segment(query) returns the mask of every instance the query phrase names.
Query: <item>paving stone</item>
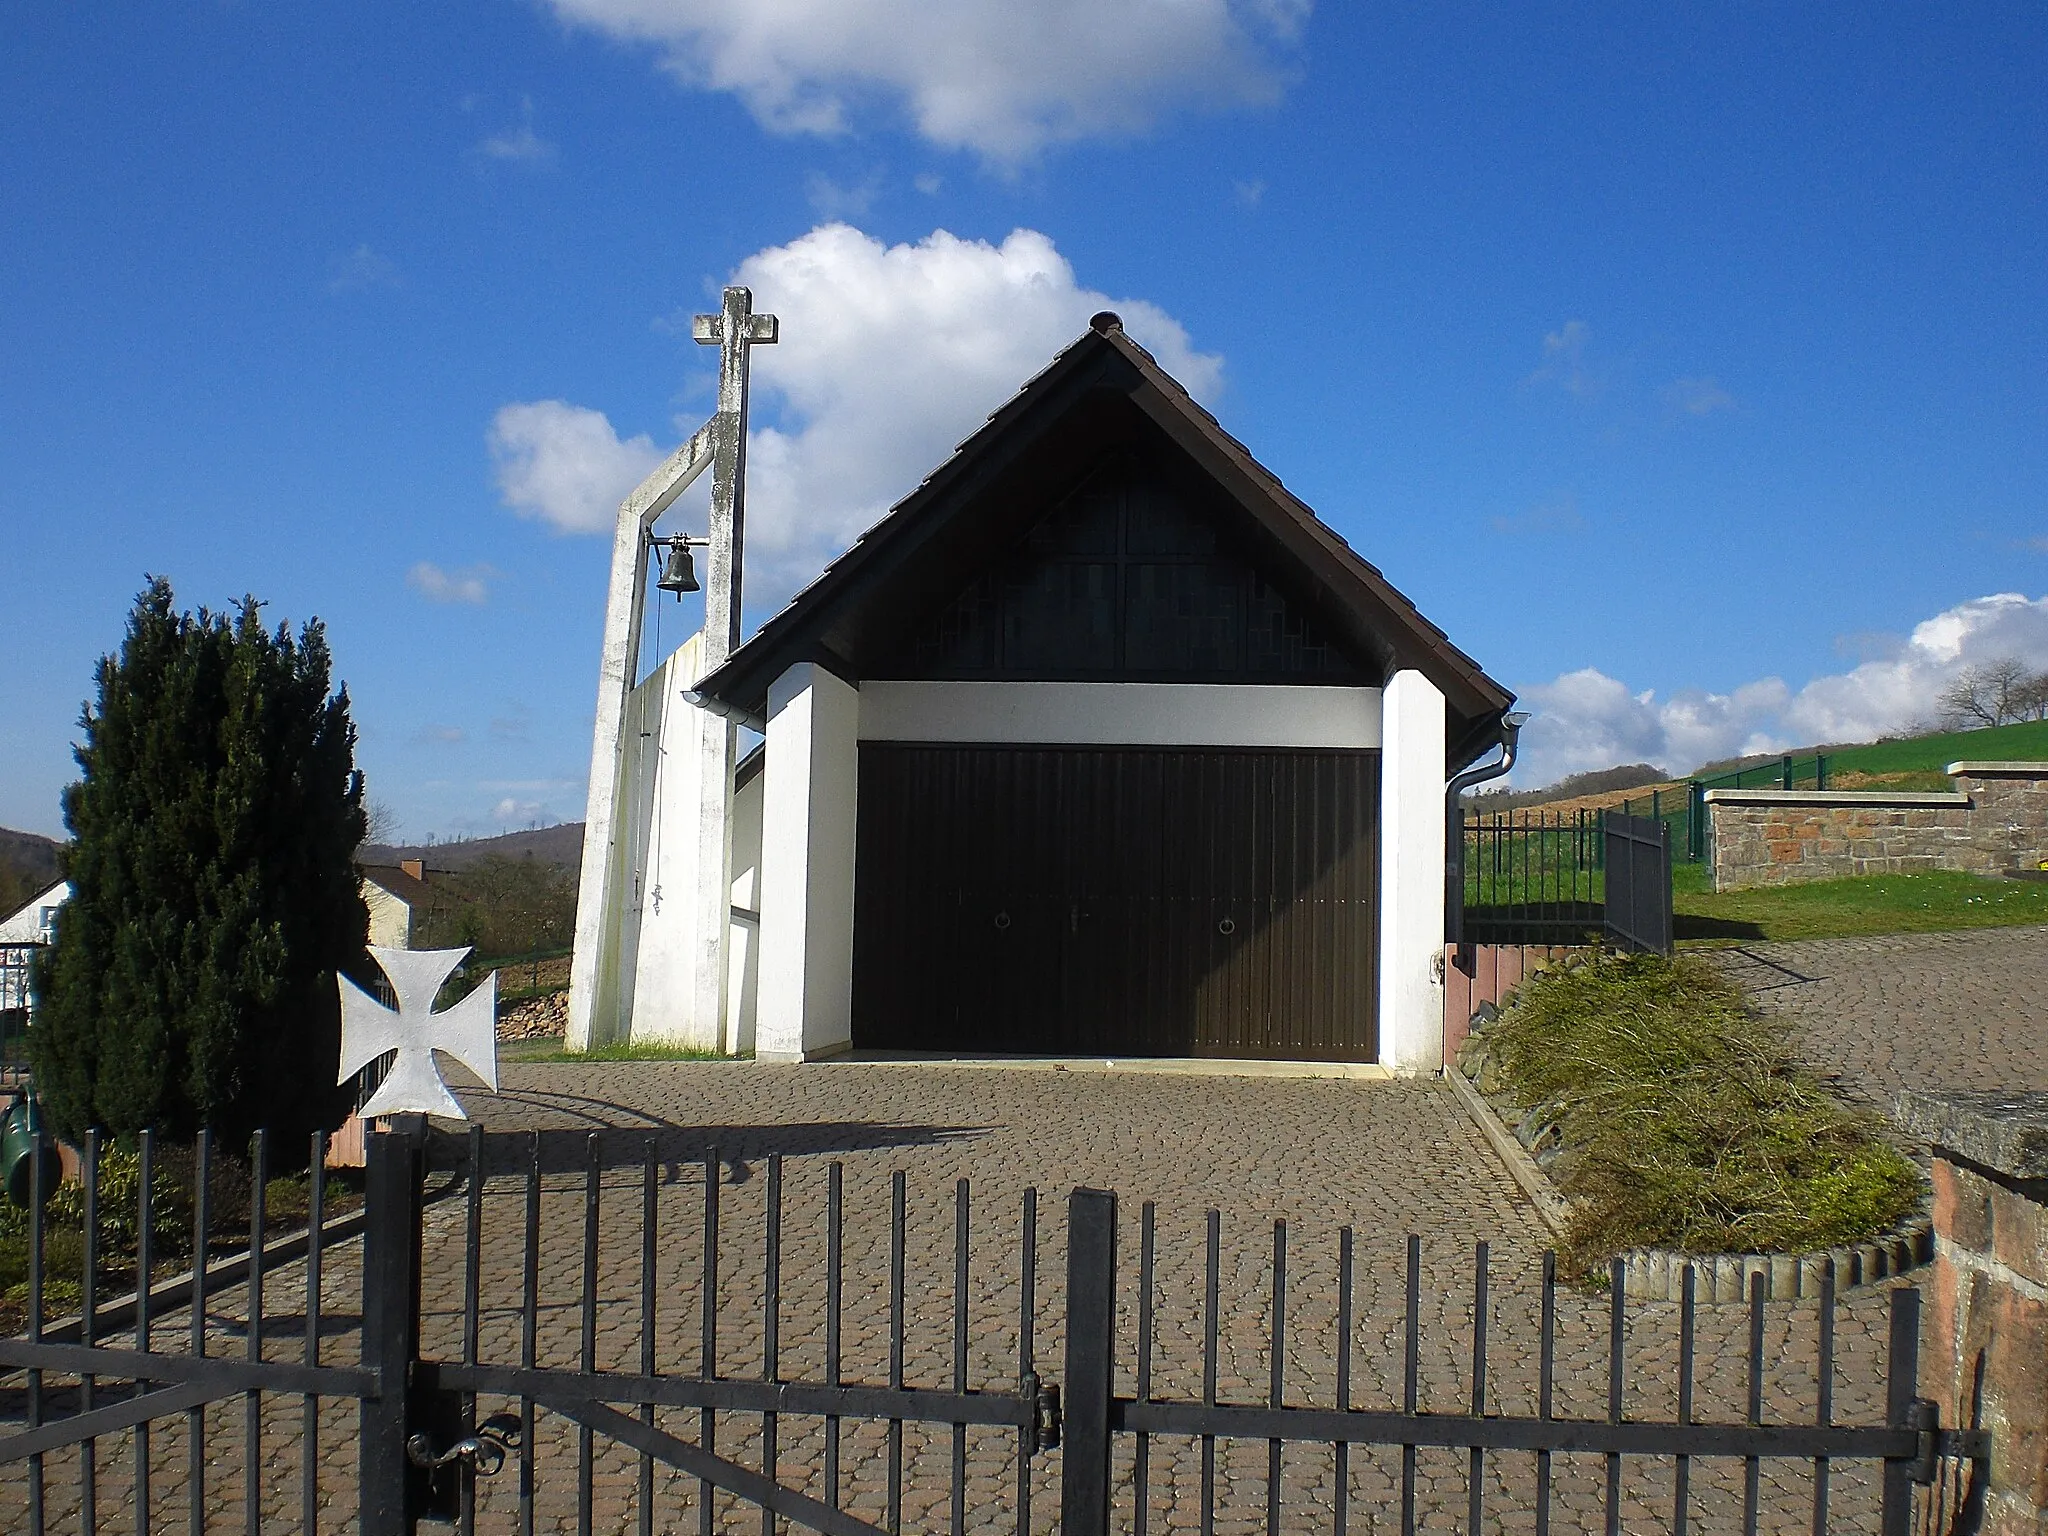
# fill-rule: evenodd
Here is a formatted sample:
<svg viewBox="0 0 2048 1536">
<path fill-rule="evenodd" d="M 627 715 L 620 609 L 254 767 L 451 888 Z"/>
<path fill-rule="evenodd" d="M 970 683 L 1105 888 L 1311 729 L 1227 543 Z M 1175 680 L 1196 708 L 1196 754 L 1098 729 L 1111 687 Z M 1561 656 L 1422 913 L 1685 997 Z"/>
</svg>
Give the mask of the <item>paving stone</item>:
<svg viewBox="0 0 2048 1536">
<path fill-rule="evenodd" d="M 783 1182 L 778 1352 L 785 1379 L 824 1379 L 825 1194 L 830 1164 L 844 1167 L 842 1371 L 846 1380 L 888 1380 L 891 1173 L 906 1173 L 904 1377 L 917 1386 L 952 1384 L 955 1181 L 970 1182 L 967 1383 L 976 1390 L 1011 1390 L 1019 1371 L 1022 1205 L 1028 1188 L 1039 1198 L 1033 1342 L 1042 1374 L 1062 1375 L 1065 1197 L 1076 1185 L 1115 1189 L 1121 1197 L 1118 1391 L 1136 1391 L 1139 1227 L 1145 1202 L 1155 1207 L 1153 1392 L 1198 1398 L 1202 1387 L 1205 1212 L 1220 1213 L 1218 1390 L 1226 1400 L 1264 1402 L 1271 1381 L 1273 1221 L 1287 1221 L 1288 1281 L 1282 1338 L 1286 1403 L 1336 1402 L 1339 1233 L 1352 1228 L 1355 1265 L 1349 1357 L 1352 1406 L 1397 1406 L 1401 1394 L 1406 1233 L 1422 1233 L 1420 1403 L 1435 1412 L 1469 1408 L 1474 1244 L 1490 1244 L 1487 1412 L 1532 1413 L 1537 1405 L 1539 1273 L 1548 1233 L 1441 1084 L 857 1064 L 507 1065 L 501 1096 L 469 1100 L 491 1130 L 539 1132 L 543 1166 L 536 1359 L 568 1367 L 581 1360 L 587 1133 L 602 1130 L 593 1351 L 601 1368 L 641 1368 L 643 1148 L 651 1138 L 656 1162 L 655 1367 L 676 1374 L 702 1369 L 704 1159 L 717 1153 L 717 1370 L 731 1376 L 762 1370 L 767 1158 L 780 1155 Z M 212 1529 L 243 1529 L 243 1465 L 262 1459 L 263 1530 L 297 1530 L 305 1450 L 295 1404 L 275 1402 L 246 1448 L 239 1402 L 210 1410 L 204 1474 Z M 514 1364 L 522 1342 L 525 1192 L 516 1157 L 506 1152 L 485 1183 L 478 1325 L 481 1358 Z M 1556 1412 L 1583 1418 L 1606 1413 L 1608 1313 L 1605 1297 L 1567 1287 L 1558 1299 Z M 462 1341 L 465 1209 L 457 1180 L 425 1217 L 426 1351 L 454 1359 Z M 1836 1410 L 1844 1422 L 1879 1414 L 1887 1296 L 1878 1288 L 1846 1297 L 1837 1324 Z M 1766 1306 L 1766 1415 L 1810 1421 L 1818 1369 L 1812 1301 Z M 1642 1302 L 1627 1309 L 1628 1414 L 1669 1418 L 1677 1409 L 1677 1306 Z M 1745 1409 L 1749 1339 L 1744 1308 L 1701 1307 L 1695 1413 L 1739 1419 Z M 973 1428 L 966 1436 L 965 1525 L 980 1532 L 1020 1526 L 1015 1433 Z M 905 1530 L 947 1530 L 952 1517 L 952 1431 L 908 1424 L 901 1433 Z M 576 1532 L 582 1467 L 576 1427 L 543 1410 L 535 1450 L 534 1530 Z M 355 1405 L 323 1403 L 311 1474 L 322 1532 L 353 1529 Z M 1200 1529 L 1201 1445 L 1156 1436 L 1144 1451 L 1151 1530 Z M 1280 1530 L 1331 1530 L 1338 1502 L 1338 1457 L 1331 1447 L 1288 1446 L 1277 1491 Z M 1265 1442 L 1215 1446 L 1216 1531 L 1268 1529 Z M 1402 1472 L 1399 1448 L 1352 1447 L 1341 1481 L 1351 1530 L 1397 1527 Z M 888 1510 L 889 1428 L 849 1422 L 839 1432 L 840 1498 L 875 1521 Z M 599 1435 L 589 1458 L 595 1530 L 638 1529 L 639 1456 Z M 1465 1528 L 1467 1456 L 1423 1450 L 1415 1460 L 1420 1529 Z M 1486 1530 L 1529 1529 L 1536 1485 L 1533 1456 L 1492 1455 L 1483 1466 Z M 1598 1529 L 1604 1521 L 1605 1467 L 1599 1457 L 1555 1458 L 1554 1529 Z M 818 1419 L 778 1423 L 777 1476 L 824 1498 L 827 1430 Z M 159 1426 L 149 1446 L 162 1528 L 183 1528 L 187 1437 L 181 1420 Z M 1623 1528 L 1666 1527 L 1674 1467 L 1651 1457 L 1624 1466 Z M 354 1360 L 358 1249 L 330 1252 L 322 1293 L 335 1325 L 325 1357 Z M 1740 1529 L 1741 1468 L 1693 1467 L 1693 1530 Z M 1811 1520 L 1812 1468 L 1770 1463 L 1763 1473 L 1766 1528 L 1804 1528 Z M 133 1436 L 101 1442 L 96 1485 L 103 1523 L 127 1531 Z M 698 1530 L 699 1485 L 660 1465 L 652 1470 L 654 1530 Z M 1875 1528 L 1871 1469 L 1837 1464 L 1830 1492 L 1838 1530 Z M 268 1357 L 295 1357 L 296 1266 L 267 1285 Z M 78 1530 L 78 1454 L 44 1459 L 51 1531 Z M 480 1485 L 478 1531 L 520 1530 L 517 1463 Z M 1056 1528 L 1059 1453 L 1029 1462 L 1030 1531 Z M 716 1414 L 716 1449 L 757 1467 L 764 1446 L 759 1415 Z M 246 1348 L 239 1288 L 209 1303 L 210 1348 Z M 27 1471 L 0 1467 L 0 1531 L 22 1529 Z M 1136 1509 L 1137 1446 L 1117 1446 L 1118 1518 L 1127 1528 Z M 759 1510 L 717 1494 L 714 1530 L 760 1530 Z M 696 1411 L 661 1409 L 657 1424 L 695 1440 Z"/>
</svg>

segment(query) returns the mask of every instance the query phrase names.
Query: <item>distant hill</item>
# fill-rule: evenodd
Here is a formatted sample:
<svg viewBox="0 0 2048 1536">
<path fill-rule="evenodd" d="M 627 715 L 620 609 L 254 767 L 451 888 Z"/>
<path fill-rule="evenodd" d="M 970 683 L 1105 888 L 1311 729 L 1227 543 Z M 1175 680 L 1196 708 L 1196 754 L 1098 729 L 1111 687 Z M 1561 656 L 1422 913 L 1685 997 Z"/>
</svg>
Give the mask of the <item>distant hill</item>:
<svg viewBox="0 0 2048 1536">
<path fill-rule="evenodd" d="M 424 859 L 429 869 L 459 872 L 492 855 L 514 858 L 530 858 L 571 869 L 580 868 L 584 826 L 581 821 L 487 837 L 420 844 L 366 844 L 358 856 L 361 864 L 392 865 L 409 858 Z"/>
<path fill-rule="evenodd" d="M 0 828 L 0 916 L 10 913 L 19 905 L 46 889 L 62 877 L 62 843 L 42 835 Z"/>
<path fill-rule="evenodd" d="M 1489 792 L 1485 787 L 1461 797 L 1466 808 L 1495 812 L 1627 791 L 1650 786 L 1661 786 L 1669 781 L 1669 775 L 1650 764 L 1641 763 L 1573 774 L 1551 785 L 1534 789 L 1512 789 Z"/>
</svg>

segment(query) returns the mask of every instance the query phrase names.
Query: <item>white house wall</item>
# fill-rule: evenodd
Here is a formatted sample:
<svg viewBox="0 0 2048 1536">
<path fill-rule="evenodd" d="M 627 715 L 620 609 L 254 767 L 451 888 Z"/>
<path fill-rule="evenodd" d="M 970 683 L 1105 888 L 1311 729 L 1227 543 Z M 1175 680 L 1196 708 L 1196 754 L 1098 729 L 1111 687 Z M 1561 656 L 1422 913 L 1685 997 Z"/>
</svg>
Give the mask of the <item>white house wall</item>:
<svg viewBox="0 0 2048 1536">
<path fill-rule="evenodd" d="M 759 771 L 735 790 L 731 828 L 733 882 L 730 891 L 732 912 L 729 930 L 727 1011 L 724 1048 L 729 1055 L 745 1055 L 755 1050 L 760 964 L 760 873 L 766 775 Z"/>
<path fill-rule="evenodd" d="M 801 1061 L 844 1052 L 851 1044 L 852 971 L 859 691 L 820 666 L 801 662 L 784 673 L 769 690 L 760 864 L 759 995 L 755 1048 L 759 1061 Z"/>
<path fill-rule="evenodd" d="M 908 681 L 870 680 L 859 689 L 860 740 L 1054 745 L 1375 748 L 1382 746 L 1382 690 L 1371 688 L 1113 683 Z"/>
<path fill-rule="evenodd" d="M 725 730 L 723 722 L 691 706 L 682 695 L 702 676 L 702 636 L 693 636 L 630 694 L 625 713 L 628 796 L 619 816 L 625 853 L 615 894 L 619 937 L 616 1014 L 611 1037 L 715 1051 L 723 1047 L 728 1030 L 723 1018 L 699 1019 L 697 918 L 693 895 L 699 882 L 699 778 L 705 758 L 703 735 Z M 605 1017 L 601 1008 L 594 1011 L 593 1024 Z"/>
<path fill-rule="evenodd" d="M 411 949 L 411 906 L 401 898 L 368 878 L 360 880 L 360 890 L 369 913 L 368 942 L 375 946 L 398 949 Z"/>
<path fill-rule="evenodd" d="M 59 881 L 41 892 L 23 906 L 0 922 L 0 943 L 15 944 L 47 943 L 52 941 L 55 914 L 71 897 L 72 889 L 68 881 Z"/>
<path fill-rule="evenodd" d="M 1443 978 L 1446 829 L 1445 791 L 1446 717 L 1444 696 L 1422 673 L 1404 669 L 1389 679 L 1385 690 L 1382 777 L 1380 873 L 1379 1034 L 1381 1064 L 1403 1074 L 1433 1071 L 1442 1064 Z"/>
</svg>

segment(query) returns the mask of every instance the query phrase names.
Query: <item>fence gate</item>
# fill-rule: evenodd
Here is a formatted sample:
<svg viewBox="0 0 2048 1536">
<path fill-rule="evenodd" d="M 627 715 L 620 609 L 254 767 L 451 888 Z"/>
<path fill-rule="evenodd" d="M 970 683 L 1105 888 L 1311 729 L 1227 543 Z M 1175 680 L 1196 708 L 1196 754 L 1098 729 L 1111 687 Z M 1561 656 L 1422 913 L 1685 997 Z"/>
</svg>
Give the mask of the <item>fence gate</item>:
<svg viewBox="0 0 2048 1536">
<path fill-rule="evenodd" d="M 1263 1446 L 1266 1529 L 1417 1528 L 1419 1468 L 1436 1477 L 1454 1452 L 1468 1530 L 1498 1518 L 1549 1530 L 1555 1482 L 1573 1455 L 1605 1464 L 1605 1529 L 1621 1529 L 1624 1461 L 1669 1465 L 1670 1531 L 1741 1498 L 1743 1530 L 1785 1513 L 1773 1464 L 1808 1463 L 1812 1502 L 1799 1524 L 1907 1536 L 1923 1486 L 1960 1490 L 1957 1469 L 1985 1455 L 1981 1433 L 1944 1431 L 1916 1392 L 1919 1292 L 1890 1293 L 1882 1418 L 1844 1426 L 1833 1411 L 1836 1302 L 1830 1269 L 1817 1313 L 1820 1400 L 1805 1422 L 1766 1422 L 1766 1316 L 1760 1276 L 1748 1299 L 1748 1412 L 1737 1419 L 1694 1412 L 1696 1302 L 1689 1273 L 1678 1321 L 1677 1416 L 1652 1420 L 1626 1414 L 1628 1322 L 1618 1264 L 1604 1295 L 1560 1284 L 1554 1259 L 1542 1267 L 1536 1412 L 1505 1414 L 1489 1381 L 1490 1265 L 1485 1243 L 1473 1255 L 1469 1389 L 1462 1409 L 1426 1412 L 1419 1389 L 1424 1307 L 1419 1239 L 1409 1237 L 1396 1403 L 1355 1403 L 1356 1327 L 1353 1231 L 1338 1234 L 1334 1391 L 1289 1382 L 1290 1232 L 1278 1222 L 1251 1319 L 1225 1305 L 1220 1216 L 1207 1213 L 1200 1305 L 1182 1307 L 1160 1265 L 1153 1205 L 1139 1211 L 1134 1309 L 1115 1194 L 1076 1188 L 1066 1202 L 1063 1381 L 1042 1381 L 1035 1352 L 1037 1197 L 1025 1191 L 1018 1214 L 1016 1330 L 971 1338 L 976 1207 L 962 1179 L 949 1208 L 912 1222 L 904 1173 L 889 1178 L 887 1224 L 856 1222 L 837 1162 L 794 1181 L 804 1221 L 785 1221 L 784 1159 L 678 1161 L 648 1136 L 488 1133 L 429 1136 L 416 1127 L 371 1137 L 365 1192 L 360 1365 L 321 1360 L 320 1241 L 306 1243 L 304 1344 L 287 1364 L 264 1322 L 263 1276 L 287 1256 L 266 1243 L 259 1194 L 242 1272 L 209 1271 L 202 1192 L 192 1275 L 99 1308 L 88 1284 L 80 1318 L 46 1326 L 40 1204 L 27 1333 L 0 1341 L 0 1372 L 26 1374 L 26 1426 L 0 1434 L 0 1475 L 27 1464 L 25 1508 L 0 1510 L 6 1531 L 164 1530 L 151 1505 L 151 1421 L 182 1420 L 188 1529 L 204 1533 L 209 1468 L 239 1476 L 242 1508 L 213 1511 L 212 1528 L 402 1536 L 444 1520 L 467 1533 L 569 1528 L 585 1532 L 677 1529 L 655 1513 L 655 1468 L 697 1490 L 697 1530 L 733 1529 L 712 1503 L 764 1532 L 797 1527 L 846 1536 L 914 1529 L 969 1530 L 968 1432 L 1012 1446 L 1009 1488 L 980 1486 L 974 1525 L 1102 1536 L 1156 1520 L 1164 1451 L 1199 1454 L 1200 1474 L 1170 1491 L 1215 1524 L 1221 1453 L 1233 1442 Z M 1580 1383 L 1557 1372 L 1560 1302 L 1606 1324 L 1605 1414 L 1569 1418 L 1554 1410 Z M 355 1400 L 355 1479 L 346 1527 L 329 1513 L 319 1398 Z M 658 1277 L 693 1271 L 701 1287 L 691 1370 L 657 1347 Z M 267 1508 L 293 1463 L 265 1441 L 264 1396 L 303 1396 L 298 1519 Z M 1255 1341 L 1268 1328 L 1265 1390 L 1231 1397 L 1219 1376 L 1220 1340 Z M 96 1508 L 95 1443 L 124 1436 L 134 1474 L 118 1512 Z M 1347 1457 L 1398 1451 L 1399 1480 L 1363 1510 L 1351 1502 Z M 1334 1468 L 1334 1506 L 1283 1506 L 1284 1465 Z M 1160 1351 L 1200 1330 L 1201 1391 L 1163 1390 Z M 678 1241 L 659 1196 L 702 1167 L 702 1203 Z M 1528 1508 L 1488 1513 L 1489 1492 L 1508 1463 L 1528 1482 Z M 190 1347 L 166 1354 L 150 1319 L 174 1305 L 189 1313 Z M 753 1180 L 745 1232 L 721 1232 L 722 1190 Z M 908 1233 L 915 1228 L 922 1257 L 951 1265 L 951 1283 L 909 1283 Z M 1056 1451 L 1058 1506 L 1032 1517 L 1033 1473 Z M 226 1446 L 209 1441 L 207 1407 L 238 1402 L 242 1424 L 225 1423 Z M 244 1348 L 227 1359 L 207 1339 L 240 1311 Z M 1740 1467 L 1741 1494 L 1702 1492 L 1710 1466 Z M 1878 1488 L 1838 1499 L 1856 1462 L 1877 1468 Z M 862 1444 L 864 1492 L 846 1487 L 841 1448 Z M 988 1386 L 991 1349 L 1015 1361 L 1011 1382 Z M 544 1180 L 570 1223 L 543 1223 Z M 1950 1511 L 1920 1496 L 1918 1514 L 1931 1526 Z M 1432 1299 L 1431 1314 L 1458 1315 L 1465 1303 Z M 906 1491 L 906 1453 L 914 1451 L 920 1486 Z M 860 1283 L 886 1260 L 886 1286 Z M 87 1203 L 99 1195 L 89 1146 Z M 53 1513 L 52 1493 L 81 1496 Z"/>
<path fill-rule="evenodd" d="M 1603 816 L 1605 883 L 1604 935 L 1618 948 L 1667 955 L 1673 951 L 1673 935 L 1670 824 L 1664 819 L 1633 817 L 1610 812 Z"/>
</svg>

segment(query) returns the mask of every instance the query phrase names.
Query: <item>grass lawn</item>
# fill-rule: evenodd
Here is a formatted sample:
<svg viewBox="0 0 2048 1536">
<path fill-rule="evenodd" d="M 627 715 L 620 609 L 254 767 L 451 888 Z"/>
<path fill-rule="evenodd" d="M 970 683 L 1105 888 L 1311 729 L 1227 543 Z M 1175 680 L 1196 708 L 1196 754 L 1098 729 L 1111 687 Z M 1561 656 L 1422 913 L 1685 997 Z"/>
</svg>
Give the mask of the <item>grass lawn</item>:
<svg viewBox="0 0 2048 1536">
<path fill-rule="evenodd" d="M 1827 753 L 1831 780 L 1842 773 L 1885 774 L 1927 772 L 1938 773 L 1950 762 L 1959 760 L 1994 761 L 2048 761 L 2048 721 L 2034 721 L 1964 732 L 1938 734 L 1841 749 Z"/>
<path fill-rule="evenodd" d="M 1682 941 L 1780 940 L 1941 931 L 2048 923 L 2048 882 L 1948 873 L 1867 876 L 1716 894 L 1706 890 L 1706 865 L 1675 865 L 1673 899 L 1676 935 Z"/>
<path fill-rule="evenodd" d="M 500 1060 L 509 1063 L 592 1063 L 670 1061 L 712 1061 L 729 1059 L 717 1052 L 679 1046 L 627 1042 L 600 1046 L 581 1052 L 567 1050 L 556 1038 L 530 1042 L 506 1042 L 499 1047 Z"/>
</svg>

